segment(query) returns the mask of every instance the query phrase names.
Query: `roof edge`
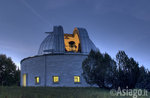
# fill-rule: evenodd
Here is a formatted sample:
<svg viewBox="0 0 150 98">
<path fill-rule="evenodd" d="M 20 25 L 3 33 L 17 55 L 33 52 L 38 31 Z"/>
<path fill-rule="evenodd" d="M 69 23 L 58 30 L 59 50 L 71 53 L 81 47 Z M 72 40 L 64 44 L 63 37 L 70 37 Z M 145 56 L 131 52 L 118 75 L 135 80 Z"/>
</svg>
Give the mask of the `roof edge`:
<svg viewBox="0 0 150 98">
<path fill-rule="evenodd" d="M 37 55 L 29 57 L 27 57 L 21 60 L 20 63 L 20 64 L 25 60 L 32 58 L 44 56 L 55 55 L 79 55 L 88 56 L 88 53 L 53 53 L 49 54 Z"/>
</svg>

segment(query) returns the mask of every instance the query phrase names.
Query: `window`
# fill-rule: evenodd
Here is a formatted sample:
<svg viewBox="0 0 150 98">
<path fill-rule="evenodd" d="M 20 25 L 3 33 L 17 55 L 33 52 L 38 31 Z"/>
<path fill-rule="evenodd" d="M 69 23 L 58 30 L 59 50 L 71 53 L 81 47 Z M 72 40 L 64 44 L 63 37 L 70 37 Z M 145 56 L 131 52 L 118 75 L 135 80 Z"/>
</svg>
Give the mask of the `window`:
<svg viewBox="0 0 150 98">
<path fill-rule="evenodd" d="M 75 83 L 79 83 L 80 81 L 80 76 L 74 76 L 74 81 Z"/>
<path fill-rule="evenodd" d="M 25 74 L 23 74 L 23 85 L 25 88 L 27 83 L 26 82 L 27 75 Z"/>
<path fill-rule="evenodd" d="M 39 77 L 35 77 L 35 83 L 38 84 L 40 83 L 40 78 Z"/>
<path fill-rule="evenodd" d="M 58 83 L 59 81 L 59 77 L 57 76 L 53 76 L 53 81 L 54 83 Z"/>
</svg>

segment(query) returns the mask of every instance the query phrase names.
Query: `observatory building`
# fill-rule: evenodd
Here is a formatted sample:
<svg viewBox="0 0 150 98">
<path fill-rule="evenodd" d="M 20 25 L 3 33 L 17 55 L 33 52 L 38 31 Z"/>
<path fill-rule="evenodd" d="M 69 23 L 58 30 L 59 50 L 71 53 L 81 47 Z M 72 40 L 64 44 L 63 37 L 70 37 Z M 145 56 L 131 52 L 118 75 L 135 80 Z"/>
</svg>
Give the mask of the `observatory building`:
<svg viewBox="0 0 150 98">
<path fill-rule="evenodd" d="M 47 36 L 43 41 L 40 46 L 38 52 L 38 54 L 32 57 L 24 58 L 21 62 L 21 86 L 42 86 L 61 87 L 85 87 L 90 86 L 90 85 L 86 83 L 85 79 L 82 76 L 82 63 L 89 53 L 92 50 L 96 51 L 97 49 L 93 43 L 90 39 L 86 30 L 87 29 L 81 28 L 75 28 L 73 32 L 73 34 L 64 34 L 62 26 L 54 26 L 53 31 L 51 32 L 46 32 Z"/>
</svg>

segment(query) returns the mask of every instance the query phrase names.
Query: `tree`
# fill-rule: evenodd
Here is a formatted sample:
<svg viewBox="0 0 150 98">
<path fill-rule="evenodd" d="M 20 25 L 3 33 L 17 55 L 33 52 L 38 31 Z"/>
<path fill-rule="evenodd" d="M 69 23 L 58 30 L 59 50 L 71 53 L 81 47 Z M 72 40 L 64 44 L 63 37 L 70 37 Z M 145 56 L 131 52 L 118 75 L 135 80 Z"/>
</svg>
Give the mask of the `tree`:
<svg viewBox="0 0 150 98">
<path fill-rule="evenodd" d="M 91 85 L 95 84 L 95 77 L 97 77 L 93 74 L 95 74 L 94 71 L 95 68 L 94 68 L 96 65 L 96 60 L 95 56 L 96 58 L 96 54 L 92 49 L 91 51 L 87 58 L 83 61 L 82 66 L 83 71 L 82 75 L 83 75 L 87 83 L 91 84 Z"/>
<path fill-rule="evenodd" d="M 136 84 L 136 88 L 142 89 L 146 89 L 150 91 L 150 71 L 146 70 L 144 66 L 141 66 L 140 69 L 140 74 L 138 80 Z"/>
<path fill-rule="evenodd" d="M 20 73 L 21 73 L 19 69 L 20 68 L 18 68 L 15 73 L 15 84 L 18 86 L 20 86 Z"/>
<path fill-rule="evenodd" d="M 107 88 L 116 88 L 116 87 L 117 83 L 116 85 L 117 81 L 118 83 L 117 74 L 118 76 L 116 62 L 114 60 L 111 60 L 111 64 L 110 65 L 107 69 L 105 77 L 105 84 Z"/>
<path fill-rule="evenodd" d="M 116 56 L 117 63 L 118 67 L 118 82 L 119 80 L 118 86 L 120 86 L 122 88 L 126 88 L 126 87 L 130 88 L 134 88 L 139 76 L 139 66 L 137 62 L 132 58 L 129 58 L 124 51 L 119 51 Z M 124 82 L 125 81 L 127 82 Z"/>
<path fill-rule="evenodd" d="M 85 79 L 87 82 L 88 83 L 92 85 L 95 84 L 99 86 L 101 88 L 111 88 L 118 89 L 119 86 L 122 89 L 128 87 L 129 89 L 138 88 L 150 90 L 150 71 L 145 69 L 143 66 L 139 67 L 139 64 L 131 57 L 129 58 L 124 51 L 119 51 L 116 56 L 116 61 L 113 60 L 107 53 L 103 54 L 102 54 L 99 52 L 91 51 L 86 59 L 83 61 L 82 66 L 83 72 L 82 74 Z"/>
<path fill-rule="evenodd" d="M 13 62 L 11 58 L 7 57 L 6 56 L 6 55 L 1 54 L 0 57 L 0 85 L 8 86 L 13 85 L 17 84 L 16 83 L 16 81 L 20 81 L 18 80 L 20 76 L 19 73 L 20 72 L 19 69 L 16 71 L 16 66 Z"/>
<path fill-rule="evenodd" d="M 90 52 L 88 57 L 83 61 L 82 66 L 83 70 L 83 74 L 82 74 L 87 82 L 87 83 L 92 84 L 90 85 L 96 84 L 101 88 L 108 88 L 112 87 L 113 79 L 113 75 L 114 77 L 113 71 L 115 68 L 115 61 L 111 59 L 111 58 L 107 53 L 103 54 L 99 53 L 101 52 L 96 52 L 92 50 L 90 51 L 92 52 Z"/>
</svg>

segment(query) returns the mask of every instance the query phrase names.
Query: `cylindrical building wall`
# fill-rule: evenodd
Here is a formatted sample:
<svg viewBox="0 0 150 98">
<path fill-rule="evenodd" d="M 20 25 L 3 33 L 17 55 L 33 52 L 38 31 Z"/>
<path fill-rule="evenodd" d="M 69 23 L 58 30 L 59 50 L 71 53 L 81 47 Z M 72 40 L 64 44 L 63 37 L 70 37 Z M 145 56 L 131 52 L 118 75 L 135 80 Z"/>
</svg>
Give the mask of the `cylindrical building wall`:
<svg viewBox="0 0 150 98">
<path fill-rule="evenodd" d="M 27 58 L 23 60 L 22 59 L 21 66 L 21 86 L 23 86 L 23 83 L 25 80 L 23 80 L 23 76 L 25 73 L 26 77 L 26 84 L 25 86 L 49 86 L 56 87 L 58 86 L 63 87 L 61 86 L 70 87 L 85 87 L 89 86 L 85 81 L 85 80 L 81 75 L 83 71 L 82 70 L 82 61 L 88 56 L 81 54 L 51 54 L 47 55 L 44 55 Z M 79 83 L 75 83 L 74 76 L 78 76 L 80 77 L 80 81 Z M 59 77 L 59 82 L 55 83 L 54 84 L 53 77 L 55 76 Z M 39 83 L 37 84 L 35 79 L 37 78 L 35 77 L 39 77 Z"/>
</svg>

